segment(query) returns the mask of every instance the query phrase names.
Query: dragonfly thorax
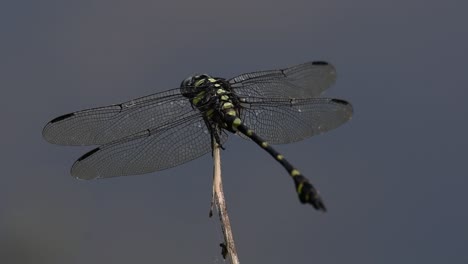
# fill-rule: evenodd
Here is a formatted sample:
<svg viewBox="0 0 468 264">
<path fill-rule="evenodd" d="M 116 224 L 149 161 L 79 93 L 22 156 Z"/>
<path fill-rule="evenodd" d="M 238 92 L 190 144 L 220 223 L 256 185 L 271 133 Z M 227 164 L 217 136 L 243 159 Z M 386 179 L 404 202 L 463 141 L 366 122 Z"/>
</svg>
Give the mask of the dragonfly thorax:
<svg viewBox="0 0 468 264">
<path fill-rule="evenodd" d="M 233 93 L 229 82 L 222 78 L 212 77 L 205 74 L 200 75 L 194 75 L 189 77 L 182 82 L 180 88 L 182 96 L 183 95 L 189 99 L 193 107 L 201 111 L 210 122 L 219 124 L 223 127 L 229 129 L 230 125 L 225 124 L 225 115 L 234 116 L 238 116 L 240 107 L 239 98 Z"/>
</svg>

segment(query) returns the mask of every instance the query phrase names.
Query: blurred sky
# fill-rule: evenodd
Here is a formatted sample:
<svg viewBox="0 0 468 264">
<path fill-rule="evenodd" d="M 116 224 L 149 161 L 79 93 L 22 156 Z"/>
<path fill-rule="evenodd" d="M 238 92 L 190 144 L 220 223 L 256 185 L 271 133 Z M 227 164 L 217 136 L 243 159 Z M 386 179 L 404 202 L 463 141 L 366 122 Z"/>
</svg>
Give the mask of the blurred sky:
<svg viewBox="0 0 468 264">
<path fill-rule="evenodd" d="M 222 154 L 224 188 L 241 263 L 382 263 L 468 263 L 467 157 L 468 33 L 467 2 L 454 0 L 373 1 L 369 0 L 209 1 L 90 0 L 78 1 L 7 1 L 0 3 L 1 162 L 0 195 L 0 263 L 223 263 L 219 246 L 222 236 L 217 218 L 208 218 L 211 191 L 212 161 L 209 155 L 173 169 L 147 175 L 94 181 L 77 181 L 68 174 L 72 162 L 90 148 L 53 146 L 42 139 L 41 129 L 52 118 L 72 111 L 115 103 L 176 87 L 190 74 L 204 72 L 218 76 L 231 77 L 249 71 L 280 68 L 312 60 L 327 60 L 336 66 L 338 81 L 325 95 L 350 100 L 355 110 L 353 120 L 338 129 L 302 142 L 278 147 L 321 191 L 329 211 L 323 214 L 299 203 L 288 175 L 271 157 L 252 143 L 232 135 Z"/>
</svg>

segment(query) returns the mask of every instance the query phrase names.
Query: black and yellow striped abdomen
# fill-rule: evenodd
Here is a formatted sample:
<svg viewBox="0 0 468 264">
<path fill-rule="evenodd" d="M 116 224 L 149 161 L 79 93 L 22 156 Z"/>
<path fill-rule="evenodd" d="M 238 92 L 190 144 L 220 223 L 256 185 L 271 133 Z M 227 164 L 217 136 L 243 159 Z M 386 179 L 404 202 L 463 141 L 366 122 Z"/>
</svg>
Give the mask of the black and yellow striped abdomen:
<svg viewBox="0 0 468 264">
<path fill-rule="evenodd" d="M 267 142 L 246 126 L 239 117 L 235 116 L 227 115 L 225 117 L 227 125 L 231 127 L 232 130 L 237 131 L 245 135 L 266 151 L 282 165 L 286 170 L 292 178 L 295 184 L 296 190 L 300 200 L 303 203 L 310 203 L 315 209 L 320 210 L 325 212 L 326 208 L 318 192 L 305 176 L 303 176 L 298 169 L 297 169 L 290 163 L 278 152 Z"/>
</svg>

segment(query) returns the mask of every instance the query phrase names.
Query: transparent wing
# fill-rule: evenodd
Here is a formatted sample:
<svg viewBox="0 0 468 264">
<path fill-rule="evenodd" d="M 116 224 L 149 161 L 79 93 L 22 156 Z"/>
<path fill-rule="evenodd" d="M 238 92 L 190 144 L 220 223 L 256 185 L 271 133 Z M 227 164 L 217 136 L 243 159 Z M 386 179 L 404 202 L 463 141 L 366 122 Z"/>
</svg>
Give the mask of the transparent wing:
<svg viewBox="0 0 468 264">
<path fill-rule="evenodd" d="M 183 119 L 178 120 L 168 125 L 162 126 L 152 130 L 143 131 L 139 133 L 102 146 L 90 151 L 77 160 L 72 167 L 71 174 L 75 177 L 82 179 L 104 178 L 129 175 L 143 174 L 166 169 L 176 166 L 202 156 L 211 150 L 211 135 L 200 114 L 194 114 Z M 220 134 L 221 142 L 225 142 L 227 135 L 224 133 Z"/>
<path fill-rule="evenodd" d="M 234 91 L 237 95 L 247 97 L 283 98 L 287 99 L 294 98 L 308 98 L 317 97 L 334 83 L 336 78 L 336 72 L 334 67 L 330 64 L 320 61 L 310 62 L 294 66 L 284 69 L 247 73 L 233 78 L 229 80 Z"/>
<path fill-rule="evenodd" d="M 48 142 L 63 145 L 99 145 L 108 143 L 144 130 L 162 126 L 175 119 L 183 118 L 188 115 L 193 114 L 194 110 L 191 106 L 189 100 L 179 93 L 179 89 L 173 89 L 164 92 L 151 95 L 119 104 L 79 111 L 58 117 L 49 122 L 43 129 L 43 136 Z"/>
<path fill-rule="evenodd" d="M 282 144 L 296 142 L 312 136 L 320 134 L 333 129 L 341 125 L 351 119 L 353 111 L 352 105 L 343 100 L 337 99 L 322 98 L 292 99 L 288 100 L 280 99 L 248 98 L 244 98 L 243 108 L 240 113 L 241 118 L 246 126 L 254 131 L 265 140 L 272 144 Z"/>
</svg>

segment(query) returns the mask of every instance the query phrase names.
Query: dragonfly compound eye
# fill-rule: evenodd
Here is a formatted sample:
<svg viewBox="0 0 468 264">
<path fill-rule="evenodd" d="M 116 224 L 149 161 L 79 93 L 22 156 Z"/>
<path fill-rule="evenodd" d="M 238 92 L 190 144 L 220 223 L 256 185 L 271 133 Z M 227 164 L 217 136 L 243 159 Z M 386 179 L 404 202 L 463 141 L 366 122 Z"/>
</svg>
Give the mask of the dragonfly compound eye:
<svg viewBox="0 0 468 264">
<path fill-rule="evenodd" d="M 180 88 L 181 94 L 185 96 L 186 97 L 193 97 L 194 94 L 198 91 L 200 87 L 203 87 L 203 84 L 211 77 L 205 74 L 199 74 L 195 75 L 192 75 L 187 78 L 181 83 Z"/>
</svg>

